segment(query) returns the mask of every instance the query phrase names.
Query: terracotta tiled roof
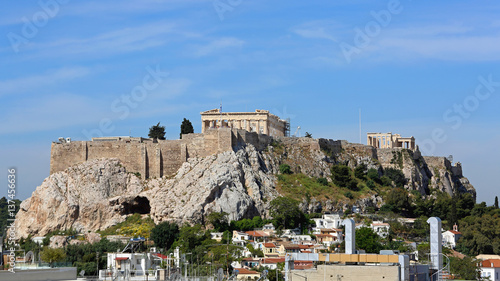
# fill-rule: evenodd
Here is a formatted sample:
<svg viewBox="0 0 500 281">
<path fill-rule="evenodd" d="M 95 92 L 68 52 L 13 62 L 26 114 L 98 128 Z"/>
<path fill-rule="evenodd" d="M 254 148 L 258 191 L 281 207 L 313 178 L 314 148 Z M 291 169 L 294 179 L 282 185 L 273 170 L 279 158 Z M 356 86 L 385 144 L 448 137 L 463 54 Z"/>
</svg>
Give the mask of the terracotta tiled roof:
<svg viewBox="0 0 500 281">
<path fill-rule="evenodd" d="M 285 244 L 283 245 L 285 249 L 300 249 L 300 246 L 296 244 Z"/>
<path fill-rule="evenodd" d="M 452 230 L 448 230 L 449 232 L 454 234 L 457 235 L 461 235 L 461 232 L 456 231 Z"/>
<path fill-rule="evenodd" d="M 277 246 L 273 243 L 263 243 L 263 246 L 267 248 L 274 248 Z"/>
<path fill-rule="evenodd" d="M 481 262 L 481 266 L 483 267 L 494 268 L 500 268 L 500 259 L 489 259 Z"/>
<path fill-rule="evenodd" d="M 248 257 L 246 258 L 241 259 L 244 261 L 259 261 L 259 259 L 255 259 L 251 257 Z"/>
<path fill-rule="evenodd" d="M 243 268 L 234 268 L 234 270 L 238 270 L 239 271 L 238 275 L 247 274 L 259 274 L 259 272 L 250 270 Z"/>
<path fill-rule="evenodd" d="M 158 253 L 156 253 L 152 254 L 162 259 L 168 259 L 168 256 Z"/>
<path fill-rule="evenodd" d="M 268 237 L 269 235 L 269 234 L 263 231 L 249 231 L 245 232 L 245 233 L 254 237 Z"/>
<path fill-rule="evenodd" d="M 282 263 L 285 262 L 285 257 L 281 258 L 264 258 L 260 261 L 262 261 L 262 263 L 267 264 Z"/>
</svg>

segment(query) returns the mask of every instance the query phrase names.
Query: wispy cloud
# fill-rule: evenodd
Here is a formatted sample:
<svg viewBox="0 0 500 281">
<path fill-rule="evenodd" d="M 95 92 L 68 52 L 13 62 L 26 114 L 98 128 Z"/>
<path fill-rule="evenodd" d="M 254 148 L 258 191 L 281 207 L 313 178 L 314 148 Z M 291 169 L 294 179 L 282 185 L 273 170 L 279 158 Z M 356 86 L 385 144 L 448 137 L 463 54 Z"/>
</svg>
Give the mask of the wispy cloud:
<svg viewBox="0 0 500 281">
<path fill-rule="evenodd" d="M 292 28 L 291 29 L 292 32 L 304 38 L 309 39 L 326 39 L 335 42 L 339 40 L 336 38 L 337 34 L 333 35 L 337 32 L 335 31 L 340 29 L 340 24 L 330 21 L 311 21 L 313 22 L 308 22 Z"/>
<path fill-rule="evenodd" d="M 197 57 L 201 57 L 209 55 L 230 48 L 238 48 L 243 46 L 245 42 L 242 40 L 235 38 L 229 37 L 225 37 L 227 38 L 222 38 L 214 40 L 208 44 L 206 45 L 195 47 L 194 55 Z"/>
<path fill-rule="evenodd" d="M 171 34 L 181 35 L 175 29 L 173 24 L 166 22 L 156 22 L 134 27 L 127 27 L 103 33 L 93 37 L 83 38 L 68 38 L 49 43 L 41 44 L 36 44 L 33 48 L 38 48 L 59 56 L 62 54 L 76 55 L 83 54 L 105 55 L 135 51 L 161 46 L 173 38 L 166 35 Z"/>
<path fill-rule="evenodd" d="M 373 47 L 366 50 L 374 55 L 385 57 L 388 59 L 411 57 L 415 58 L 434 59 L 457 61 L 483 61 L 500 60 L 500 50 L 496 47 L 500 45 L 500 33 L 496 30 L 478 30 L 479 28 L 466 27 L 461 25 L 430 25 L 425 27 L 388 30 L 387 36 L 382 36 L 378 42 L 374 42 Z"/>
<path fill-rule="evenodd" d="M 59 69 L 52 72 L 48 72 L 44 74 L 28 76 L 9 80 L 0 81 L 0 96 L 5 95 L 12 94 L 16 93 L 17 94 L 40 88 L 49 85 L 54 85 L 62 82 L 67 81 L 86 76 L 90 73 L 90 69 L 83 67 L 69 67 Z"/>
</svg>

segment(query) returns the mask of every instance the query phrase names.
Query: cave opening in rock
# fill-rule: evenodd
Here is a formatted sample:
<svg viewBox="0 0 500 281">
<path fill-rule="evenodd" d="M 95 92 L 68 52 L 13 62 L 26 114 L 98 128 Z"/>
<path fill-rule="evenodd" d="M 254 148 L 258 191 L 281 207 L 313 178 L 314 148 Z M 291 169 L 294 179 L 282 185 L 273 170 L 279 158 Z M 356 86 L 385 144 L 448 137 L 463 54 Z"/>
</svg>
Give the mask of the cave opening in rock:
<svg viewBox="0 0 500 281">
<path fill-rule="evenodd" d="M 146 197 L 138 196 L 132 200 L 125 202 L 122 203 L 123 208 L 121 213 L 124 215 L 137 213 L 142 214 L 149 214 L 150 212 L 150 203 L 149 201 Z"/>
</svg>

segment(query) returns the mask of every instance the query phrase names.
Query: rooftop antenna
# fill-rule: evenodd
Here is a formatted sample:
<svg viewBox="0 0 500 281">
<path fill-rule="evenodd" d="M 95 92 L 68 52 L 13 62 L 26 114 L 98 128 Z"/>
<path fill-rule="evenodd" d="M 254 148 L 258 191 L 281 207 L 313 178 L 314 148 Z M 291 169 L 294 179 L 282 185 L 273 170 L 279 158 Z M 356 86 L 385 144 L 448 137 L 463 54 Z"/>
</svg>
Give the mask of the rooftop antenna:
<svg viewBox="0 0 500 281">
<path fill-rule="evenodd" d="M 359 108 L 359 141 L 360 145 L 362 143 L 361 128 L 361 108 Z"/>
</svg>

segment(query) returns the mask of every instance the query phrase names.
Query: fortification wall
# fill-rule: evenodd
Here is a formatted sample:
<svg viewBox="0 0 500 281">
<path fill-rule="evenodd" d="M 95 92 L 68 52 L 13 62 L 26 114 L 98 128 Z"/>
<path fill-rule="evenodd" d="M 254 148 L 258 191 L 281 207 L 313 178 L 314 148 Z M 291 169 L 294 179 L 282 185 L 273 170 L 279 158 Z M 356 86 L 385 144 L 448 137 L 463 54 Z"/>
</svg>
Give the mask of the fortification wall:
<svg viewBox="0 0 500 281">
<path fill-rule="evenodd" d="M 366 151 L 367 154 L 373 154 L 374 148 L 362 145 L 357 146 L 332 140 L 305 138 L 273 137 L 266 135 L 239 129 L 221 128 L 217 129 L 207 129 L 203 134 L 189 134 L 183 135 L 181 140 L 159 140 L 155 142 L 148 139 L 138 139 L 134 141 L 126 138 L 104 141 L 100 140 L 88 141 L 74 141 L 70 143 L 52 143 L 50 174 L 61 171 L 71 166 L 90 160 L 102 158 L 118 158 L 128 172 L 140 173 L 143 178 L 151 178 L 174 175 L 178 170 L 189 158 L 204 157 L 228 151 L 236 150 L 249 144 L 255 146 L 257 150 L 265 150 L 275 139 L 284 143 L 293 145 L 306 150 L 323 150 L 333 155 L 341 153 L 345 146 Z"/>
<path fill-rule="evenodd" d="M 429 167 L 433 167 L 449 170 L 451 171 L 451 167 L 452 167 L 450 162 L 446 157 L 432 156 L 422 156 Z"/>
<path fill-rule="evenodd" d="M 129 141 L 74 141 L 70 143 L 52 143 L 51 154 L 51 162 L 50 173 L 52 174 L 79 163 L 94 159 L 105 158 L 118 158 L 124 166 L 128 172 L 140 173 L 143 178 L 152 178 L 173 175 L 188 158 L 197 157 L 204 157 L 233 149 L 233 132 L 228 128 L 209 130 L 203 134 L 191 134 L 183 135 L 181 140 L 158 140 L 157 142 L 147 141 L 142 142 L 137 141 L 133 142 Z"/>
</svg>

